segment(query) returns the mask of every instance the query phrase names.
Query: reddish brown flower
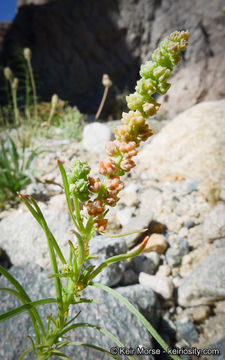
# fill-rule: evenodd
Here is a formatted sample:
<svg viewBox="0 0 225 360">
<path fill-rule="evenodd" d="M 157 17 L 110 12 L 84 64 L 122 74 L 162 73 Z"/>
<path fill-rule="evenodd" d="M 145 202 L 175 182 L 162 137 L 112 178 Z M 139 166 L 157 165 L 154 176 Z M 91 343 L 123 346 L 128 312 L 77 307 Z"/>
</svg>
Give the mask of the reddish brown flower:
<svg viewBox="0 0 225 360">
<path fill-rule="evenodd" d="M 129 172 L 132 168 L 136 166 L 136 165 L 134 161 L 129 159 L 126 159 L 122 161 L 120 165 L 120 168 L 126 172 Z"/>
<path fill-rule="evenodd" d="M 86 203 L 87 210 L 89 215 L 94 217 L 98 215 L 103 213 L 105 210 L 105 209 L 103 205 L 103 202 L 104 201 L 96 199 L 98 200 L 91 201 L 91 200 Z"/>
<path fill-rule="evenodd" d="M 89 184 L 88 186 L 89 190 L 95 193 L 99 192 L 100 188 L 101 190 L 102 184 L 99 178 L 88 177 Z"/>
<path fill-rule="evenodd" d="M 105 163 L 101 160 L 99 163 L 99 173 L 105 176 L 108 175 L 116 175 L 117 171 L 116 165 L 115 165 L 114 161 L 110 158 L 108 158 L 108 159 Z"/>
<path fill-rule="evenodd" d="M 95 229 L 99 231 L 99 232 L 103 232 L 105 230 L 108 223 L 108 220 L 106 219 L 95 219 L 94 221 L 94 225 Z"/>
</svg>

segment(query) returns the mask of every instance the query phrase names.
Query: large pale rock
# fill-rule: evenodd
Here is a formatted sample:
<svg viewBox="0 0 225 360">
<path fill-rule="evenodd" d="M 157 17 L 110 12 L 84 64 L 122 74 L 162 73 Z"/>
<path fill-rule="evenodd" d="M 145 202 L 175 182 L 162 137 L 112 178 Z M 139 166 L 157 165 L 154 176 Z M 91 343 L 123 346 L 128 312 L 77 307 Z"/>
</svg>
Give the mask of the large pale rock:
<svg viewBox="0 0 225 360">
<path fill-rule="evenodd" d="M 172 174 L 181 175 L 191 178 L 202 180 L 207 178 L 211 178 L 216 181 L 220 181 L 225 176 L 225 100 L 220 101 L 206 102 L 197 105 L 179 115 L 166 126 L 155 136 L 150 144 L 145 147 L 140 157 L 141 167 L 140 171 L 147 171 L 148 174 L 156 178 L 164 178 Z"/>
<path fill-rule="evenodd" d="M 192 306 L 213 304 L 216 301 L 225 299 L 225 248 L 221 248 L 216 250 L 196 265 L 186 278 L 184 278 L 178 290 L 178 301 L 179 305 L 186 307 Z"/>
<path fill-rule="evenodd" d="M 17 214 L 3 219 L 0 223 L 0 245 L 7 253 L 13 265 L 20 265 L 22 266 L 30 262 L 36 263 L 43 267 L 48 268 L 51 266 L 50 257 L 49 257 L 47 241 L 45 237 L 44 232 L 40 226 L 32 216 L 30 213 L 26 212 L 27 213 Z M 68 240 L 71 239 L 71 234 L 68 233 L 69 229 L 73 229 L 73 225 L 69 215 L 63 213 L 58 211 L 54 211 L 44 210 L 43 212 L 49 227 L 56 239 L 64 255 L 68 257 L 69 255 L 69 251 Z"/>
<path fill-rule="evenodd" d="M 83 130 L 83 139 L 82 143 L 85 150 L 96 153 L 101 154 L 105 152 L 105 148 L 106 142 L 110 140 L 112 136 L 111 129 L 110 131 L 109 127 L 103 124 L 96 122 L 93 123 L 85 126 Z"/>
<path fill-rule="evenodd" d="M 208 215 L 205 220 L 203 226 L 203 236 L 206 242 L 212 242 L 216 239 L 223 238 L 225 238 L 225 204 L 221 202 L 216 206 L 213 209 Z"/>
</svg>

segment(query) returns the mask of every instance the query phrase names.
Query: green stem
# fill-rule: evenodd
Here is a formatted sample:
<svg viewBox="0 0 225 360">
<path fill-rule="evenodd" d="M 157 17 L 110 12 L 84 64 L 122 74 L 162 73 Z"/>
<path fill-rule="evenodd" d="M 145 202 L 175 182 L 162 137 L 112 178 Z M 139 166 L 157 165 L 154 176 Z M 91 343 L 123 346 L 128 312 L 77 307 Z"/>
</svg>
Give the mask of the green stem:
<svg viewBox="0 0 225 360">
<path fill-rule="evenodd" d="M 43 228 L 45 232 L 47 240 L 48 246 L 51 262 L 53 273 L 58 274 L 58 267 L 57 265 L 56 258 L 53 246 L 51 239 L 51 237 L 49 233 L 49 229 L 47 228 L 46 223 L 43 222 Z M 56 296 L 58 303 L 58 308 L 60 325 L 62 326 L 63 322 L 63 310 L 62 291 L 62 286 L 59 278 L 57 277 L 55 277 L 54 282 L 55 284 Z"/>
<path fill-rule="evenodd" d="M 85 245 L 84 240 L 80 234 L 76 232 L 74 232 L 77 238 L 78 245 L 78 249 L 77 262 L 79 273 L 80 271 L 82 266 L 85 260 Z"/>
<path fill-rule="evenodd" d="M 35 82 L 32 68 L 30 60 L 27 60 L 28 64 L 28 66 L 31 82 L 33 93 L 34 109 L 34 115 L 36 122 L 38 117 L 37 114 L 37 95 Z"/>
<path fill-rule="evenodd" d="M 83 224 L 83 223 L 80 212 L 79 203 L 77 196 L 76 196 L 73 191 L 72 197 L 73 196 L 74 207 L 75 211 L 76 218 L 78 222 L 80 229 L 82 233 L 85 231 Z"/>
<path fill-rule="evenodd" d="M 12 92 L 13 108 L 14 110 L 15 124 L 17 127 L 19 124 L 19 115 L 17 101 L 17 91 L 15 88 L 14 90 L 11 83 Z"/>
<path fill-rule="evenodd" d="M 56 103 L 52 104 L 51 103 L 51 108 L 48 120 L 47 123 L 48 121 L 48 125 L 50 128 L 52 118 L 54 114 L 56 107 Z"/>
</svg>

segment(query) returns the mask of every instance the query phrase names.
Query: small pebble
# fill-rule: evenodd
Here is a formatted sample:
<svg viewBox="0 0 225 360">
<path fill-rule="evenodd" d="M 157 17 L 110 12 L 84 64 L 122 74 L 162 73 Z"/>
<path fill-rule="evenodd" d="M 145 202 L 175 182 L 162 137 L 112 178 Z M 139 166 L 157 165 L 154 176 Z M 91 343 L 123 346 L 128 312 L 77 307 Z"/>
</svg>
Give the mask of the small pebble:
<svg viewBox="0 0 225 360">
<path fill-rule="evenodd" d="M 154 251 L 158 253 L 159 254 L 163 254 L 167 248 L 167 244 L 165 236 L 160 234 L 152 234 L 150 237 L 150 238 L 147 245 L 144 250 L 144 252 L 149 252 Z"/>
</svg>

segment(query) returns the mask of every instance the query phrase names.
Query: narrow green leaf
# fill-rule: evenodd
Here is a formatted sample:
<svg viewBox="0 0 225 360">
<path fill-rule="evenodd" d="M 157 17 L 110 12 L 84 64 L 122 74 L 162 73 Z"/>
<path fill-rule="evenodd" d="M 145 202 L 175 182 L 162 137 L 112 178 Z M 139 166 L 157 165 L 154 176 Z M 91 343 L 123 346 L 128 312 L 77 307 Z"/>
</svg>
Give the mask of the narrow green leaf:
<svg viewBox="0 0 225 360">
<path fill-rule="evenodd" d="M 149 239 L 150 238 L 146 237 L 137 249 L 132 252 L 126 254 L 122 254 L 111 257 L 106 260 L 101 264 L 100 264 L 98 268 L 94 270 L 92 274 L 89 277 L 89 281 L 91 280 L 99 274 L 103 269 L 111 264 L 116 262 L 134 257 L 141 253 L 147 244 L 147 243 Z"/>
<path fill-rule="evenodd" d="M 57 303 L 57 300 L 53 298 L 47 298 L 49 299 L 44 299 L 32 302 L 27 303 L 15 309 L 13 309 L 7 312 L 0 315 L 0 322 L 8 319 L 26 311 L 35 307 L 46 304 L 53 303 Z"/>
<path fill-rule="evenodd" d="M 65 260 L 57 243 L 52 234 L 38 205 L 36 201 L 30 196 L 29 197 L 29 198 L 36 210 L 41 220 L 41 225 L 45 233 L 47 241 L 49 253 L 51 261 L 52 269 L 54 274 L 59 274 L 54 248 L 54 246 L 61 261 L 62 258 L 64 264 L 66 264 L 66 260 Z M 63 322 L 63 310 L 62 289 L 62 285 L 60 280 L 59 277 L 55 277 L 54 280 L 55 287 L 60 317 L 60 321 Z"/>
<path fill-rule="evenodd" d="M 72 323 L 80 314 L 81 312 L 80 310 L 73 318 L 66 323 L 65 327 Z"/>
<path fill-rule="evenodd" d="M 51 354 L 52 355 L 58 356 L 63 359 L 67 359 L 71 360 L 72 359 L 68 357 L 68 356 L 63 353 L 59 351 L 52 351 Z"/>
<path fill-rule="evenodd" d="M 22 360 L 27 353 L 32 350 L 32 346 L 29 347 L 23 351 L 24 352 L 20 355 L 19 360 Z"/>
<path fill-rule="evenodd" d="M 100 332 L 104 334 L 111 339 L 114 343 L 120 347 L 125 347 L 125 345 L 116 338 L 112 333 L 105 329 L 99 326 L 94 325 L 87 323 L 79 323 L 72 325 L 65 328 L 61 331 L 59 335 L 60 337 L 62 336 L 71 330 L 81 327 L 89 327 L 95 329 Z M 136 359 L 131 355 L 126 357 L 129 359 L 134 360 Z"/>
<path fill-rule="evenodd" d="M 18 196 L 22 199 L 28 209 L 39 224 L 41 227 L 42 225 L 41 217 L 39 215 L 34 209 L 31 205 L 28 200 L 28 196 L 20 193 L 18 191 Z"/>
<path fill-rule="evenodd" d="M 21 298 L 25 298 L 23 299 L 28 303 L 32 302 L 31 301 L 30 297 L 28 296 L 26 292 L 18 281 L 5 269 L 0 265 L 0 273 L 7 278 L 9 282 L 13 285 L 21 296 Z M 33 309 L 33 313 L 35 317 L 36 321 L 37 321 L 41 329 L 44 336 L 45 336 L 45 332 L 44 327 L 42 323 L 41 319 L 36 309 Z M 36 335 L 38 335 L 37 332 Z M 35 328 L 35 325 L 34 326 Z"/>
<path fill-rule="evenodd" d="M 61 174 L 66 197 L 68 209 L 72 220 L 74 223 L 77 229 L 79 230 L 79 227 L 74 215 L 73 212 L 70 199 L 70 195 L 69 186 L 65 170 L 60 160 L 58 160 L 58 164 Z"/>
<path fill-rule="evenodd" d="M 117 359 L 115 360 L 120 360 L 121 358 L 115 355 L 113 355 L 107 350 L 101 347 L 87 343 L 79 342 L 71 342 L 70 345 L 77 346 L 82 346 L 92 348 L 96 350 L 104 353 L 112 358 Z"/>
<path fill-rule="evenodd" d="M 43 229 L 44 230 L 46 229 L 51 240 L 55 248 L 60 259 L 63 264 L 66 264 L 66 261 L 54 237 L 47 225 L 47 224 L 41 211 L 35 200 L 30 196 L 21 194 L 22 193 L 18 193 L 18 194 L 23 201 L 27 207 L 28 209 L 39 224 Z M 30 200 L 36 209 L 36 211 L 29 202 L 29 200 Z"/>
<path fill-rule="evenodd" d="M 33 340 L 31 336 L 27 335 L 27 338 L 31 341 L 32 347 L 33 352 L 35 353 L 35 345 Z"/>
<path fill-rule="evenodd" d="M 129 232 L 121 234 L 113 235 L 114 234 L 109 234 L 104 232 L 100 232 L 100 234 L 104 235 L 105 237 L 114 238 L 118 238 L 127 236 L 140 233 L 146 232 L 149 229 L 139 229 L 141 230 L 136 230 Z"/>
<path fill-rule="evenodd" d="M 113 296 L 125 305 L 131 313 L 133 313 L 142 323 L 149 332 L 154 338 L 161 346 L 167 353 L 168 349 L 168 345 L 166 343 L 158 333 L 142 314 L 125 298 L 120 294 L 114 290 L 105 285 L 104 285 L 97 283 L 91 283 L 90 285 L 94 286 L 103 290 L 107 292 Z M 174 360 L 181 360 L 179 356 L 175 355 L 168 355 Z"/>
<path fill-rule="evenodd" d="M 89 218 L 87 222 L 85 230 L 86 234 L 90 234 L 87 240 L 88 241 L 89 241 L 92 235 L 93 223 L 93 217 L 91 216 L 89 216 Z"/>
<path fill-rule="evenodd" d="M 11 156 L 11 157 L 13 160 L 13 162 L 15 166 L 15 170 L 18 170 L 19 168 L 19 156 L 15 143 L 12 139 L 12 138 L 9 137 L 8 139 L 10 143 L 11 147 L 10 145 L 9 149 Z"/>
<path fill-rule="evenodd" d="M 45 331 L 38 314 L 35 308 L 36 313 L 35 313 L 32 308 L 31 310 L 28 310 L 30 317 L 32 321 L 36 336 L 37 336 L 37 341 L 39 344 L 41 333 L 40 335 L 39 329 L 37 325 L 39 323 L 40 326 L 42 330 L 44 337 L 45 335 Z M 20 293 L 12 289 L 8 288 L 0 288 L 0 291 L 7 292 L 8 292 L 17 297 L 23 304 L 27 304 L 28 302 Z M 35 316 L 36 314 L 36 318 Z M 37 317 L 37 321 L 36 319 Z M 39 321 L 40 319 L 40 323 Z"/>
</svg>

